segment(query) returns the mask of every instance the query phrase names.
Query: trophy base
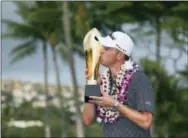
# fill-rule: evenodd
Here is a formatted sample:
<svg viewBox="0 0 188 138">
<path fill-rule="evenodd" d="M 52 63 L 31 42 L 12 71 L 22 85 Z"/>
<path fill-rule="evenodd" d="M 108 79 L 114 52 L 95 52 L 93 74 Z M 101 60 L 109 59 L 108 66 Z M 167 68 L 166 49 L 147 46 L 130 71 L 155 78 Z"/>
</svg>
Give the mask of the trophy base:
<svg viewBox="0 0 188 138">
<path fill-rule="evenodd" d="M 96 85 L 85 85 L 85 103 L 88 103 L 89 99 L 90 100 L 89 96 L 101 96 L 100 85 L 98 84 Z"/>
<path fill-rule="evenodd" d="M 95 80 L 87 80 L 87 84 L 90 85 L 97 85 L 97 81 Z"/>
</svg>

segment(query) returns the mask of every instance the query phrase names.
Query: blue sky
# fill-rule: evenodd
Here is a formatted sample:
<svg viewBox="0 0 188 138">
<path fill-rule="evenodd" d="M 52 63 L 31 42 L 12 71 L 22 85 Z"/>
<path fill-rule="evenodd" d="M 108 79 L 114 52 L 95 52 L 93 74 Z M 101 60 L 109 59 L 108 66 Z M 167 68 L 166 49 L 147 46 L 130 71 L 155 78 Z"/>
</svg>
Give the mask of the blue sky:
<svg viewBox="0 0 188 138">
<path fill-rule="evenodd" d="M 22 42 L 23 41 L 19 40 L 3 39 L 1 45 L 2 43 L 2 78 L 4 79 L 25 80 L 34 81 L 38 81 L 42 82 L 44 77 L 43 74 L 43 70 L 42 53 L 41 48 L 40 46 L 36 54 L 31 57 L 25 58 L 24 60 L 12 65 L 10 65 L 10 56 L 9 54 L 12 48 Z M 16 7 L 15 6 L 12 2 L 8 1 L 4 2 L 2 2 L 2 18 L 5 19 L 11 19 L 16 21 L 20 21 L 21 19 L 16 15 L 15 11 Z M 76 59 L 75 66 L 76 66 L 77 78 L 79 85 L 84 85 L 85 83 L 84 70 L 85 72 L 85 60 L 75 55 L 75 61 Z M 58 62 L 60 63 L 61 79 L 63 84 L 71 84 L 71 78 L 69 68 L 59 57 Z M 150 58 L 153 58 L 153 55 L 149 53 L 148 49 L 144 47 L 138 46 L 134 49 L 133 53 L 133 57 L 137 62 L 141 57 L 149 55 Z M 52 51 L 48 50 L 50 59 L 49 62 L 49 82 L 54 83 L 55 83 L 55 78 L 54 67 L 52 63 L 51 52 Z M 178 63 L 180 69 L 183 68 L 186 62 L 186 56 L 184 55 L 180 61 Z M 169 59 L 166 63 L 168 67 L 166 67 L 171 73 L 173 72 L 172 63 Z M 151 49 L 154 49 L 154 39 L 155 38 L 151 37 L 151 41 L 150 45 Z M 2 32 L 6 32 L 6 26 L 2 24 Z M 131 29 L 130 28 L 129 26 L 125 26 L 126 31 L 127 30 Z M 147 45 L 144 43 L 140 42 L 139 45 Z M 176 56 L 177 50 L 172 53 Z M 165 54 L 166 50 L 164 49 L 161 51 Z"/>
</svg>

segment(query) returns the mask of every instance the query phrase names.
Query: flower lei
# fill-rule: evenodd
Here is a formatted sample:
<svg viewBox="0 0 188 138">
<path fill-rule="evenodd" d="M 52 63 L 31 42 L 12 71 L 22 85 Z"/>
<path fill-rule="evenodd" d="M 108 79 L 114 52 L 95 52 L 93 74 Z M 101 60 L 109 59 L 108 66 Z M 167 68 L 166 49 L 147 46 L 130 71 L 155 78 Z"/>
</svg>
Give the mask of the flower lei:
<svg viewBox="0 0 188 138">
<path fill-rule="evenodd" d="M 112 91 L 112 95 L 114 99 L 120 101 L 118 102 L 123 104 L 127 102 L 127 90 L 130 83 L 131 78 L 133 74 L 134 73 L 138 71 L 139 69 L 137 64 L 132 62 L 130 59 L 129 61 L 125 61 L 125 62 L 121 67 L 119 72 L 116 78 L 116 80 L 115 87 L 113 84 Z M 115 110 L 111 107 L 104 107 L 98 106 L 97 109 L 97 121 L 100 122 L 103 120 L 105 123 L 110 122 L 108 123 L 112 123 L 118 120 L 119 116 L 120 115 L 118 111 Z M 110 93 L 110 72 L 109 68 L 103 76 L 102 74 L 102 84 L 101 84 L 104 91 Z"/>
</svg>

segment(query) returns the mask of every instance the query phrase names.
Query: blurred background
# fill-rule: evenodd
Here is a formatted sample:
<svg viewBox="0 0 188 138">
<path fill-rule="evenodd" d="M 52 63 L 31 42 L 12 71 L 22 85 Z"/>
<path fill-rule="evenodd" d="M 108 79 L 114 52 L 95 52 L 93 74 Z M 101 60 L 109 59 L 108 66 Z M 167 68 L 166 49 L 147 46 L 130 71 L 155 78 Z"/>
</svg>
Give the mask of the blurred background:
<svg viewBox="0 0 188 138">
<path fill-rule="evenodd" d="M 147 74 L 152 82 L 155 93 L 156 108 L 152 130 L 152 136 L 165 137 L 179 136 L 182 137 L 188 137 L 188 111 L 187 107 L 188 103 L 188 2 L 169 1 L 143 2 L 110 2 L 106 1 L 90 2 L 91 1 L 68 2 L 33 1 L 21 2 L 1 1 L 1 18 L 2 24 L 1 28 L 2 42 L 1 56 L 2 66 L 1 70 L 2 74 L 1 87 L 1 130 L 2 137 L 88 137 L 101 137 L 101 126 L 96 122 L 91 126 L 87 127 L 83 125 L 81 118 L 81 112 L 83 107 L 85 78 L 85 61 L 83 47 L 83 38 L 88 31 L 95 27 L 100 31 L 102 35 L 107 35 L 116 30 L 124 31 L 132 36 L 136 44 L 133 52 L 132 57 L 140 66 L 143 71 Z M 99 69 L 103 71 L 104 67 Z"/>
</svg>

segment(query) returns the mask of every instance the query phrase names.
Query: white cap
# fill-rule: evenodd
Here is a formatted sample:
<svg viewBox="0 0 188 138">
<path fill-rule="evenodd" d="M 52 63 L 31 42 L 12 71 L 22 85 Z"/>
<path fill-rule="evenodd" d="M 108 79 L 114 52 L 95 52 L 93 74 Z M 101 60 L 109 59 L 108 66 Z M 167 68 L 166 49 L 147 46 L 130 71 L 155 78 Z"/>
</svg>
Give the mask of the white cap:
<svg viewBox="0 0 188 138">
<path fill-rule="evenodd" d="M 128 56 L 130 56 L 131 55 L 134 44 L 132 39 L 125 33 L 119 31 L 115 31 L 117 32 L 113 32 L 111 35 L 104 37 L 99 37 L 99 40 L 102 45 L 106 47 L 116 48 Z"/>
</svg>

